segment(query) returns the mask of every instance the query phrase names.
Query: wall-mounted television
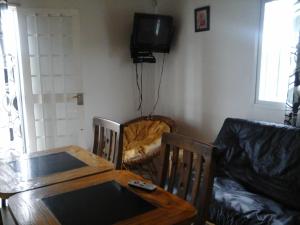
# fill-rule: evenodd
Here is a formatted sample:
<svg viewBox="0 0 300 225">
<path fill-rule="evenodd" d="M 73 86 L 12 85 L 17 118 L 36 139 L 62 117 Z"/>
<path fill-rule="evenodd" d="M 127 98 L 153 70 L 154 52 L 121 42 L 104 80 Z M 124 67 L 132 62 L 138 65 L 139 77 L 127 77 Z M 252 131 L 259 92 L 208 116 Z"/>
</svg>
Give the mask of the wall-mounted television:
<svg viewBox="0 0 300 225">
<path fill-rule="evenodd" d="M 170 47 L 173 33 L 173 18 L 170 16 L 150 14 L 135 13 L 134 18 L 134 23 L 132 36 L 131 43 L 131 52 L 154 52 L 167 53 L 170 51 Z"/>
</svg>

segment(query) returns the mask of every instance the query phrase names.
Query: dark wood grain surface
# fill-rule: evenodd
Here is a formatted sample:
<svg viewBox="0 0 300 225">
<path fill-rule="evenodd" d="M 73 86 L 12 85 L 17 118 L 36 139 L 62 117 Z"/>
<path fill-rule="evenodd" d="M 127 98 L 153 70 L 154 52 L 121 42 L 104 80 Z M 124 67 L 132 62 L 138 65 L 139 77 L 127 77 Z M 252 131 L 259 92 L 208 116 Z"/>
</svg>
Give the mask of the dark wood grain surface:
<svg viewBox="0 0 300 225">
<path fill-rule="evenodd" d="M 130 187 L 127 184 L 129 180 L 134 179 L 142 179 L 142 178 L 128 171 L 122 171 L 115 170 L 82 178 L 46 187 L 20 193 L 11 197 L 9 200 L 10 204 L 8 206 L 18 225 L 63 225 L 59 221 L 44 203 L 42 199 L 49 198 L 49 197 L 97 185 L 111 181 L 115 181 L 124 187 L 136 194 L 143 199 L 156 207 L 155 209 L 140 215 L 115 223 L 121 225 L 137 224 L 140 225 L 155 225 L 159 224 L 163 225 L 172 224 L 189 224 L 195 217 L 197 212 L 195 208 L 187 202 L 168 192 L 160 188 L 153 192 L 146 192 L 146 191 Z M 74 204 L 80 204 L 74 198 Z M 101 217 L 101 211 L 99 211 L 99 217 Z M 116 212 L 112 212 L 112 217 Z"/>
<path fill-rule="evenodd" d="M 114 163 L 116 169 L 121 169 L 122 163 L 122 157 L 123 151 L 122 153 L 123 141 L 123 125 L 118 123 L 114 121 L 99 117 L 94 117 L 93 120 L 94 138 L 93 153 L 100 156 L 113 163 Z"/>
<path fill-rule="evenodd" d="M 214 159 L 213 159 L 215 147 L 211 145 L 189 137 L 174 133 L 164 133 L 162 139 L 163 156 L 161 159 L 160 184 L 161 188 L 167 186 L 167 190 L 172 193 L 176 193 L 181 198 L 188 200 L 198 208 L 198 214 L 196 219 L 194 222 L 195 225 L 204 225 L 206 222 L 213 184 L 213 177 Z"/>
<path fill-rule="evenodd" d="M 0 162 L 0 198 L 6 199 L 15 194 L 20 192 L 66 181 L 86 176 L 108 171 L 113 169 L 113 164 L 99 157 L 84 149 L 77 146 L 68 146 L 65 147 L 23 155 L 19 157 L 8 158 Z M 35 177 L 31 177 L 27 175 L 31 171 L 27 171 L 21 168 L 20 172 L 15 171 L 11 165 L 11 162 L 18 161 L 22 164 L 22 162 L 28 163 L 29 160 L 38 157 L 50 155 L 52 154 L 63 153 L 64 152 L 69 154 L 76 159 L 80 160 L 82 162 L 87 165 L 78 168 L 46 175 L 47 176 Z M 28 166 L 25 168 L 30 169 Z"/>
</svg>

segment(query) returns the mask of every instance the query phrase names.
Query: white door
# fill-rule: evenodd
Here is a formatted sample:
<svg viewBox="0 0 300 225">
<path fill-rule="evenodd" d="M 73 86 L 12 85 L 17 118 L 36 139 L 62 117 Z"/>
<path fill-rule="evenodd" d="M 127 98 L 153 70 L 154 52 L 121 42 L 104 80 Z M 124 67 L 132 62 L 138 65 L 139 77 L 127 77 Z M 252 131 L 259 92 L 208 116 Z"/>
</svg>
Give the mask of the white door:
<svg viewBox="0 0 300 225">
<path fill-rule="evenodd" d="M 79 27 L 78 14 L 76 10 L 19 9 L 18 12 L 21 46 L 21 50 L 23 71 L 23 90 L 25 106 L 25 127 L 27 132 L 26 141 L 27 152 L 32 152 L 67 145 L 84 145 L 84 130 L 83 126 L 84 108 L 81 96 L 83 92 L 81 75 L 79 65 Z"/>
</svg>

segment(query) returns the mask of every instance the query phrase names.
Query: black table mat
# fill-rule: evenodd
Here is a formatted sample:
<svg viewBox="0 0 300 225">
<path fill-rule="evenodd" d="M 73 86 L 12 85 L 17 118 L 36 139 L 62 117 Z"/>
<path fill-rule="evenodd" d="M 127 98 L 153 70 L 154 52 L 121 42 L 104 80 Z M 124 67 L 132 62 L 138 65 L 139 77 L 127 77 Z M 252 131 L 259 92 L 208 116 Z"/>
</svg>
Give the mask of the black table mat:
<svg viewBox="0 0 300 225">
<path fill-rule="evenodd" d="M 25 160 L 21 160 L 13 161 L 8 163 L 9 165 L 15 172 L 24 174 L 28 179 L 44 176 L 60 172 L 62 172 L 87 166 L 88 165 L 69 154 L 65 152 L 61 152 L 59 153 L 45 155 L 27 159 Z"/>
<path fill-rule="evenodd" d="M 42 199 L 45 204 L 52 212 L 62 225 L 110 225 L 115 223 L 147 212 L 156 208 L 156 207 L 139 197 L 139 196 L 123 187 L 118 183 L 114 181 L 110 181 L 102 184 L 74 191 L 65 193 Z"/>
</svg>

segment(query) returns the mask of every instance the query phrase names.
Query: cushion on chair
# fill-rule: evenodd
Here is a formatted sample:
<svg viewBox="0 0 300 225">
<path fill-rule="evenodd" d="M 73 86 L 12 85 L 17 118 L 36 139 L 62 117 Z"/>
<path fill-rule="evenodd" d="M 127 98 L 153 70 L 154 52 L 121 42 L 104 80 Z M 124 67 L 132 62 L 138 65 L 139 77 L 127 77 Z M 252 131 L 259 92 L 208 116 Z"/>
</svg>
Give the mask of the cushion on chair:
<svg viewBox="0 0 300 225">
<path fill-rule="evenodd" d="M 123 145 L 123 163 L 127 164 L 140 163 L 142 161 L 152 157 L 159 153 L 161 142 L 161 137 L 164 132 L 170 132 L 170 127 L 165 122 L 156 120 L 141 120 L 130 124 L 124 128 Z"/>
</svg>

